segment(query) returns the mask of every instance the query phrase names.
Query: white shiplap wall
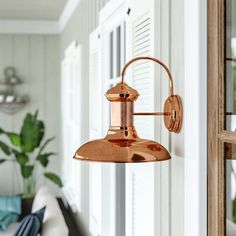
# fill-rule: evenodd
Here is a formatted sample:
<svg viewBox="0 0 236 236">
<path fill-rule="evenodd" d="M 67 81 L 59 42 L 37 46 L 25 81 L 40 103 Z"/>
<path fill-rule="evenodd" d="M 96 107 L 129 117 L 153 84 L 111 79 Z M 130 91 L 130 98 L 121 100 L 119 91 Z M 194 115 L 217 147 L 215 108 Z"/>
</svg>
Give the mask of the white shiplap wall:
<svg viewBox="0 0 236 236">
<path fill-rule="evenodd" d="M 14 66 L 16 69 L 17 75 L 25 82 L 21 85 L 15 87 L 18 94 L 28 94 L 30 98 L 30 103 L 21 111 L 13 115 L 7 115 L 3 113 L 0 113 L 0 127 L 10 131 L 19 132 L 24 117 L 27 112 L 34 112 L 37 108 L 39 111 L 39 117 L 45 122 L 46 130 L 46 137 L 56 136 L 56 138 L 49 146 L 49 150 L 58 153 L 58 155 L 51 158 L 52 160 L 49 169 L 58 173 L 60 173 L 60 121 L 60 108 L 59 103 L 60 99 L 60 66 L 59 62 L 60 56 L 59 36 L 31 35 L 9 35 L 5 34 L 0 36 L 0 79 L 3 79 L 3 71 L 6 66 Z M 20 183 L 12 163 L 5 163 L 0 166 L 0 194 L 14 194 L 20 192 Z M 2 86 L 0 89 L 4 89 Z"/>
</svg>

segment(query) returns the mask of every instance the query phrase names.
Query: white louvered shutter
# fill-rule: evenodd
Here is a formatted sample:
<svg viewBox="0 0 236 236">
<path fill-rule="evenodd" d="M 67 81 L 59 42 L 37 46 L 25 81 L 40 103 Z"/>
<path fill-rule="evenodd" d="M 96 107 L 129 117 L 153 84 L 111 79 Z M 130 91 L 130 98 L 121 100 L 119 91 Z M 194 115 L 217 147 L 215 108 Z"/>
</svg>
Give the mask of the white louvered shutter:
<svg viewBox="0 0 236 236">
<path fill-rule="evenodd" d="M 97 139 L 102 137 L 102 125 L 101 127 L 102 119 L 102 106 L 101 106 L 103 95 L 101 88 L 101 77 L 100 72 L 101 68 L 100 57 L 100 35 L 99 28 L 90 34 L 89 60 L 89 94 L 90 100 L 89 105 L 90 117 L 89 122 L 90 132 L 89 134 L 90 140 Z M 96 236 L 101 235 L 102 218 L 102 214 L 101 210 L 102 206 L 102 168 L 101 163 L 89 163 L 89 190 L 90 194 L 89 201 L 89 230 L 92 235 Z"/>
<path fill-rule="evenodd" d="M 72 158 L 76 150 L 81 144 L 81 113 L 82 115 L 81 106 L 81 67 L 81 46 L 77 45 L 74 41 L 65 51 L 65 55 L 62 64 L 62 77 L 61 86 L 62 108 L 62 145 L 63 159 L 62 174 L 64 186 L 63 191 L 69 203 L 74 211 L 81 211 L 81 169 L 80 162 L 77 162 Z"/>
<path fill-rule="evenodd" d="M 144 236 L 142 235 L 154 236 L 155 234 L 155 164 L 151 163 L 144 164 L 126 164 L 126 236 Z M 154 45 L 154 0 L 139 1 L 131 0 L 130 5 L 131 10 L 128 25 L 129 29 L 131 33 L 126 43 L 132 47 L 131 57 L 146 56 L 155 56 Z M 154 81 L 155 72 L 153 63 L 149 61 L 138 61 L 133 64 L 132 71 L 132 85 L 141 94 L 135 104 L 135 111 L 144 112 L 152 112 L 155 110 Z M 142 138 L 154 139 L 155 135 L 155 118 L 151 116 L 150 117 L 144 116 L 145 117 L 139 116 L 134 118 L 136 128 L 139 136 Z"/>
</svg>

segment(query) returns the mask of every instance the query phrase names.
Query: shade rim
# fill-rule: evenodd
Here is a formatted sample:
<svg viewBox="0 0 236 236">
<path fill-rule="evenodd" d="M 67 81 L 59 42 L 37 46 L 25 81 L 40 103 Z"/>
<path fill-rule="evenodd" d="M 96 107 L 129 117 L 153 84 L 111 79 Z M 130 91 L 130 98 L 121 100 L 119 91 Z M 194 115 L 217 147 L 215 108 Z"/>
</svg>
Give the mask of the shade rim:
<svg viewBox="0 0 236 236">
<path fill-rule="evenodd" d="M 156 162 L 163 161 L 171 159 L 169 152 L 160 144 L 154 141 L 146 139 L 141 139 L 137 138 L 137 139 L 108 140 L 106 138 L 102 139 L 99 139 L 88 142 L 81 146 L 76 152 L 73 158 L 77 160 L 86 161 L 96 162 L 115 163 L 137 163 Z"/>
</svg>

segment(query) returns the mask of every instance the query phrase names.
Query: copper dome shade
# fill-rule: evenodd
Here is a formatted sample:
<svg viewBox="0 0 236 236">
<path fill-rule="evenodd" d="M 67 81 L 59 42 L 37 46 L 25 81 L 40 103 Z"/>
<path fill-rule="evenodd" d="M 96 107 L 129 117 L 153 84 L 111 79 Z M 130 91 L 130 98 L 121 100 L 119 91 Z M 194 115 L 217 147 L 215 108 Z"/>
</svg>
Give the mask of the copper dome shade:
<svg viewBox="0 0 236 236">
<path fill-rule="evenodd" d="M 127 163 L 150 162 L 167 160 L 171 158 L 169 152 L 160 144 L 152 140 L 143 139 L 139 138 L 133 124 L 133 115 L 163 115 L 166 128 L 171 132 L 179 133 L 182 123 L 182 106 L 180 97 L 173 94 L 173 80 L 170 71 L 164 63 L 157 59 L 149 57 L 139 57 L 133 59 L 126 64 L 122 71 L 121 77 L 122 77 L 121 83 L 112 88 L 107 91 L 106 96 L 111 105 L 111 120 L 110 127 L 107 134 L 103 139 L 99 139 L 88 142 L 81 146 L 76 152 L 74 156 L 75 159 L 82 160 L 102 162 Z M 133 104 L 139 95 L 137 91 L 124 83 L 124 78 L 125 72 L 128 66 L 135 61 L 144 59 L 147 60 L 151 60 L 162 65 L 167 72 L 170 80 L 170 95 L 167 99 L 164 106 L 164 112 L 155 112 L 151 113 L 135 112 L 133 110 Z"/>
<path fill-rule="evenodd" d="M 125 130 L 113 130 L 109 129 L 107 136 L 103 139 L 99 139 L 91 141 L 83 145 L 79 148 L 75 154 L 74 158 L 76 159 L 92 161 L 106 162 L 123 163 L 161 161 L 170 159 L 170 155 L 168 151 L 160 144 L 154 141 L 149 140 L 145 139 L 140 139 L 137 135 L 134 127 L 130 127 Z M 122 138 L 118 136 L 124 136 Z"/>
</svg>

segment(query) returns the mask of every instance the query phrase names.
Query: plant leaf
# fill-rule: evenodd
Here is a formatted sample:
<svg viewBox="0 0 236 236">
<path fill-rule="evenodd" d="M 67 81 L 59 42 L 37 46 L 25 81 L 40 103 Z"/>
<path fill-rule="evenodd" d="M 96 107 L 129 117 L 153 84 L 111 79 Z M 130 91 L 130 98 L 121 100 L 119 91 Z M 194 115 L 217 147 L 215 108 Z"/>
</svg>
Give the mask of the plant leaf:
<svg viewBox="0 0 236 236">
<path fill-rule="evenodd" d="M 0 148 L 6 155 L 10 155 L 11 154 L 11 150 L 10 147 L 1 141 L 0 142 Z"/>
<path fill-rule="evenodd" d="M 25 165 L 29 160 L 29 158 L 27 154 L 23 153 L 17 153 L 15 154 L 16 160 L 20 165 Z"/>
<path fill-rule="evenodd" d="M 0 164 L 4 163 L 4 162 L 8 160 L 4 159 L 0 159 Z"/>
<path fill-rule="evenodd" d="M 40 154 L 37 156 L 37 160 L 40 162 L 43 167 L 46 167 L 48 165 L 49 161 L 48 157 L 53 155 L 57 154 L 52 152 L 50 153 Z"/>
<path fill-rule="evenodd" d="M 36 113 L 34 115 L 29 113 L 26 116 L 23 123 L 20 134 L 21 146 L 22 151 L 25 152 L 30 152 L 34 151 L 35 148 L 39 147 L 40 144 L 43 138 L 45 130 L 44 123 L 41 121 L 37 119 L 37 110 Z"/>
<path fill-rule="evenodd" d="M 39 151 L 39 155 L 51 141 L 55 139 L 55 137 L 50 137 L 52 138 L 47 139 L 41 147 Z"/>
<path fill-rule="evenodd" d="M 37 159 L 41 164 L 44 168 L 45 167 L 48 165 L 49 161 L 47 157 L 48 156 L 42 155 L 40 154 L 37 158 Z"/>
<path fill-rule="evenodd" d="M 18 134 L 11 132 L 6 132 L 6 134 L 10 140 L 12 144 L 16 146 L 20 146 L 21 144 L 20 140 L 20 136 Z"/>
<path fill-rule="evenodd" d="M 21 171 L 23 178 L 28 178 L 32 175 L 34 167 L 35 166 L 29 165 L 21 165 Z"/>
<path fill-rule="evenodd" d="M 60 188 L 63 187 L 62 181 L 61 180 L 59 176 L 51 172 L 46 172 L 45 171 L 44 176 L 59 186 Z"/>
<path fill-rule="evenodd" d="M 8 132 L 4 131 L 1 127 L 0 130 L 0 134 L 4 134 L 7 135 L 12 144 L 16 146 L 20 146 L 20 138 L 19 134 L 12 132 Z"/>
</svg>

